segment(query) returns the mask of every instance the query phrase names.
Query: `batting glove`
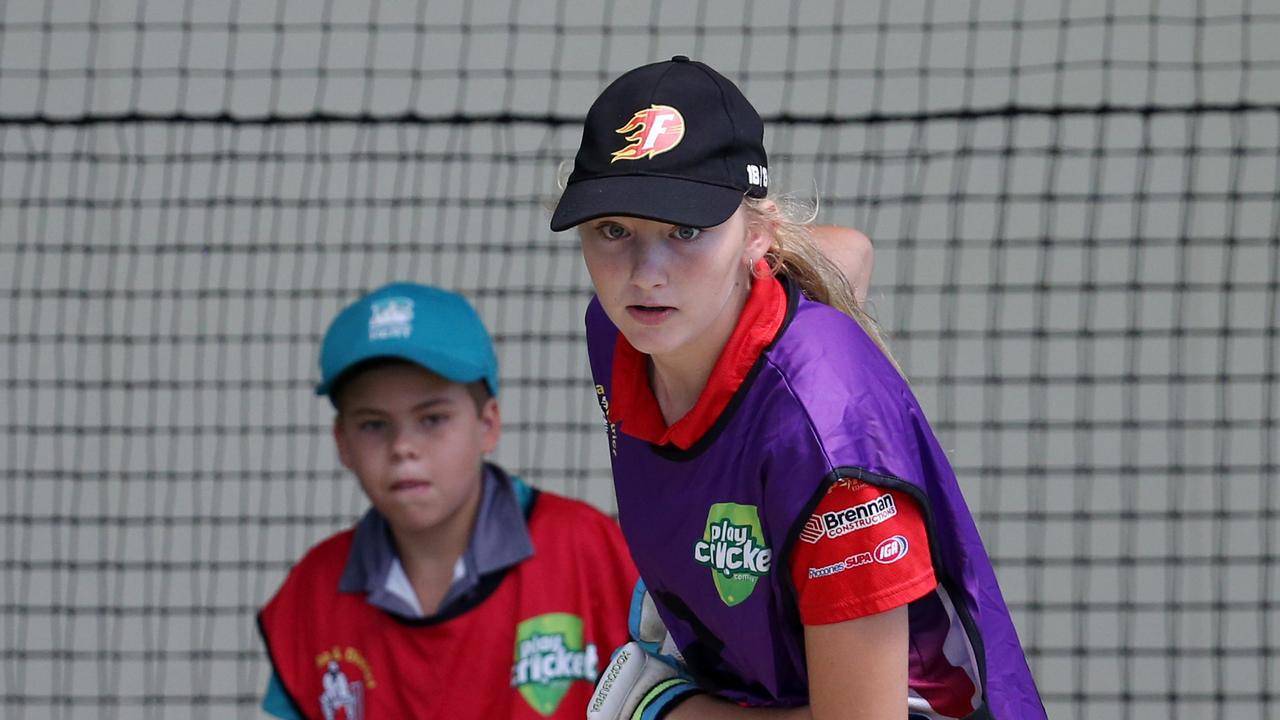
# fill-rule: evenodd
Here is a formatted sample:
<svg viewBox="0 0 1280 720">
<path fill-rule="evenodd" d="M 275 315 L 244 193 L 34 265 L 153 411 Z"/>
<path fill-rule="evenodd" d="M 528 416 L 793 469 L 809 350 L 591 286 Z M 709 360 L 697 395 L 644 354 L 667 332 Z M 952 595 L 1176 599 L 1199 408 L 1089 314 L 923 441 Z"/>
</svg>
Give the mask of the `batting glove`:
<svg viewBox="0 0 1280 720">
<path fill-rule="evenodd" d="M 645 651 L 639 642 L 631 641 L 622 646 L 615 652 L 600 679 L 588 704 L 587 720 L 661 720 L 680 702 L 699 691 L 696 685 L 680 675 L 675 666 Z"/>
<path fill-rule="evenodd" d="M 681 701 L 700 690 L 685 676 L 683 659 L 660 616 L 643 580 L 638 580 L 634 591 L 628 619 L 629 633 L 633 640 L 617 649 L 601 677 L 589 704 L 587 716 L 589 720 L 660 720 Z"/>
<path fill-rule="evenodd" d="M 648 653 L 676 666 L 677 670 L 684 671 L 684 660 L 657 611 L 656 606 L 642 579 L 636 583 L 630 608 L 628 622 L 630 636 Z"/>
</svg>

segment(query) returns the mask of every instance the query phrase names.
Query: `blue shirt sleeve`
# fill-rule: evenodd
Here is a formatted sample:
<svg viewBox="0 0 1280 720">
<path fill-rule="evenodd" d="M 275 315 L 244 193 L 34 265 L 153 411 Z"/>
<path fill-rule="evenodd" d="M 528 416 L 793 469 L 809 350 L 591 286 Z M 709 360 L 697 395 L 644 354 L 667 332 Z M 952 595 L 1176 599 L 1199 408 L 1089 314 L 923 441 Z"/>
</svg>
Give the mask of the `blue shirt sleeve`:
<svg viewBox="0 0 1280 720">
<path fill-rule="evenodd" d="M 271 716 L 285 720 L 303 720 L 294 709 L 292 703 L 287 695 L 277 674 L 273 671 L 261 706 L 264 711 Z"/>
</svg>

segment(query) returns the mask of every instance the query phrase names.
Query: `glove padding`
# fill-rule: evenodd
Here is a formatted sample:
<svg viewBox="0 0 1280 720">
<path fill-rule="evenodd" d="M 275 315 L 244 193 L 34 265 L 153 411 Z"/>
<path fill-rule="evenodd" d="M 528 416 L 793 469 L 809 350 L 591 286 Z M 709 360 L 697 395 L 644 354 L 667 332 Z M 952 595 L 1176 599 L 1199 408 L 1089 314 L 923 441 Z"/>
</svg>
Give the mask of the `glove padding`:
<svg viewBox="0 0 1280 720">
<path fill-rule="evenodd" d="M 602 675 L 588 704 L 587 720 L 661 720 L 680 702 L 699 691 L 696 685 L 680 674 L 675 664 L 647 652 L 639 642 L 631 641 L 616 650 Z"/>
<path fill-rule="evenodd" d="M 660 720 L 682 700 L 701 691 L 685 674 L 683 658 L 671 637 L 643 581 L 639 579 L 634 590 L 628 620 L 628 631 L 633 640 L 616 649 L 597 685 L 589 704 L 587 716 L 589 720 Z"/>
<path fill-rule="evenodd" d="M 676 665 L 678 670 L 683 670 L 684 660 L 659 614 L 655 604 L 642 579 L 637 581 L 634 591 L 629 613 L 628 624 L 629 634 L 648 654 L 659 656 L 663 661 Z"/>
</svg>

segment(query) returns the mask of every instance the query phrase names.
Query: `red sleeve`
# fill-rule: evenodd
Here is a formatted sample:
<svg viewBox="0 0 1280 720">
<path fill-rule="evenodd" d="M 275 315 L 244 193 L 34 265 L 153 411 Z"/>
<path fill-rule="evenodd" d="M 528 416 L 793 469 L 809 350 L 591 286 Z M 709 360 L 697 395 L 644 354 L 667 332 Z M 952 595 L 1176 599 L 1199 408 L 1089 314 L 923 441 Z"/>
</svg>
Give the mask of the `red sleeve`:
<svg viewBox="0 0 1280 720">
<path fill-rule="evenodd" d="M 791 570 L 797 593 L 801 623 L 808 625 L 830 624 L 876 614 L 916 600 L 936 587 L 924 520 L 914 500 L 904 492 L 882 488 L 851 479 L 843 479 L 832 485 L 802 529 L 792 552 Z"/>
</svg>

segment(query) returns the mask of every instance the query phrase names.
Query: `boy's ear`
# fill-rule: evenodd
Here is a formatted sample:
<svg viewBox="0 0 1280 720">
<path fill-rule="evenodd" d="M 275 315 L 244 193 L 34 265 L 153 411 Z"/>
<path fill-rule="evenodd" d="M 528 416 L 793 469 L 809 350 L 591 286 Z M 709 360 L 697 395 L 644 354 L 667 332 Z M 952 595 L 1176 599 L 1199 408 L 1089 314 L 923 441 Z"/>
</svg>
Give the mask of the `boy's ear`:
<svg viewBox="0 0 1280 720">
<path fill-rule="evenodd" d="M 342 422 L 342 417 L 340 413 L 335 415 L 333 423 L 332 431 L 340 463 L 348 469 L 351 469 L 349 458 L 349 450 L 347 446 L 347 437 Z"/>
<path fill-rule="evenodd" d="M 495 397 L 489 397 L 480 409 L 479 418 L 482 428 L 483 436 L 482 448 L 486 454 L 494 452 L 500 438 L 502 422 L 499 405 Z"/>
</svg>

